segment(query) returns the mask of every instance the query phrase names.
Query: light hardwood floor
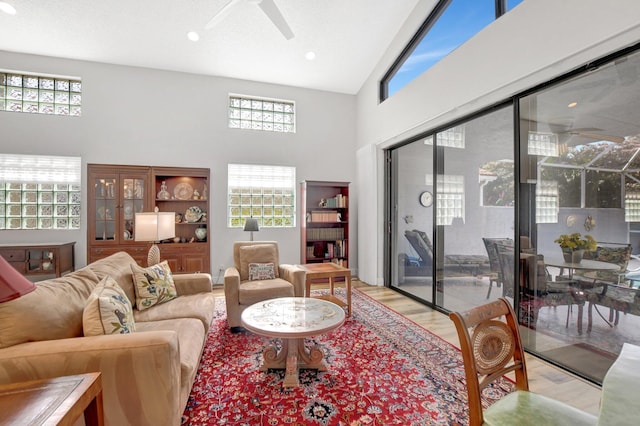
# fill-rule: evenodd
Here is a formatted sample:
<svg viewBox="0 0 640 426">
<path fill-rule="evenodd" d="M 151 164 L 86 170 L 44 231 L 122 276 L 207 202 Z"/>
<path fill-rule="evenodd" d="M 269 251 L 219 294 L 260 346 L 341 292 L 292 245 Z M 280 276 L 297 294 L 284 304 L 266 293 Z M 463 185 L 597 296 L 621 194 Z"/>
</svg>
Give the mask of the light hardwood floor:
<svg viewBox="0 0 640 426">
<path fill-rule="evenodd" d="M 533 356 L 527 354 L 526 360 L 531 390 L 569 404 L 590 413 L 597 415 L 600 403 L 601 391 L 599 387 L 566 372 Z M 354 280 L 354 286 L 374 299 L 403 315 L 459 348 L 459 343 L 455 327 L 447 315 L 431 309 L 424 305 L 386 287 L 371 286 L 360 281 Z M 223 296 L 222 286 L 215 286 L 213 291 Z M 321 288 L 323 285 L 314 285 L 314 289 Z"/>
</svg>

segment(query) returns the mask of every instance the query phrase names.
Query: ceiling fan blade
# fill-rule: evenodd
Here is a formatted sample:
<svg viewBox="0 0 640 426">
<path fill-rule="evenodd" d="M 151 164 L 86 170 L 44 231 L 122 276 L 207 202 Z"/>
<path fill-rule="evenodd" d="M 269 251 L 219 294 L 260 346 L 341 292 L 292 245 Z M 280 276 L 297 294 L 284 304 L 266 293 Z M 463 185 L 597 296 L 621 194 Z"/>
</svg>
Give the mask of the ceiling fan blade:
<svg viewBox="0 0 640 426">
<path fill-rule="evenodd" d="M 608 141 L 616 143 L 621 143 L 625 141 L 624 137 L 617 136 L 607 135 L 593 133 L 579 132 L 575 132 L 571 131 L 568 133 L 575 135 L 591 139 L 603 141 Z"/>
<path fill-rule="evenodd" d="M 204 27 L 206 30 L 210 30 L 212 28 L 225 18 L 233 8 L 233 7 L 237 5 L 241 0 L 229 0 L 223 7 Z"/>
<path fill-rule="evenodd" d="M 274 24 L 287 40 L 293 39 L 294 34 L 278 8 L 273 0 L 262 0 L 257 2 L 261 9 Z"/>
</svg>

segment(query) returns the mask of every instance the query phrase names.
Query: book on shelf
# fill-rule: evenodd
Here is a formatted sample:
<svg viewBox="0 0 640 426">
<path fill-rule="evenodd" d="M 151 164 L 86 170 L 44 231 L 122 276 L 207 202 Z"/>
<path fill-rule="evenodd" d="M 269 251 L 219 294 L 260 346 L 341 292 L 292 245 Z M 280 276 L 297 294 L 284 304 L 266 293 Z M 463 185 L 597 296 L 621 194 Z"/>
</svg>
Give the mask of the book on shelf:
<svg viewBox="0 0 640 426">
<path fill-rule="evenodd" d="M 348 207 L 348 197 L 341 194 L 337 194 L 335 197 L 326 199 L 326 203 L 325 206 L 329 208 L 344 208 Z"/>
<path fill-rule="evenodd" d="M 344 228 L 307 228 L 307 240 L 319 240 L 323 241 L 344 240 Z"/>
<path fill-rule="evenodd" d="M 338 211 L 311 211 L 311 222 L 338 222 L 341 220 L 340 215 Z"/>
</svg>

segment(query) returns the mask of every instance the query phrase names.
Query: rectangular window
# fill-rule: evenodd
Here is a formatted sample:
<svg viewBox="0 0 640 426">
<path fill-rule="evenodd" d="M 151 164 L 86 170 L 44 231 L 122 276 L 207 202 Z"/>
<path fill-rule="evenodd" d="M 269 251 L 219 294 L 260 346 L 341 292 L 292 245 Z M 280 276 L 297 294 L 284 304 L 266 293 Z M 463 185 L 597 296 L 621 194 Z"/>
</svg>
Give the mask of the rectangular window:
<svg viewBox="0 0 640 426">
<path fill-rule="evenodd" d="M 0 229 L 80 229 L 81 182 L 81 157 L 40 156 L 32 155 L 0 154 Z"/>
<path fill-rule="evenodd" d="M 295 187 L 296 171 L 295 167 L 262 165 L 228 164 L 228 226 L 236 228 L 244 226 L 245 219 L 252 217 L 258 220 L 259 225 L 265 227 L 295 227 L 296 212 L 295 207 Z"/>
<path fill-rule="evenodd" d="M 0 111 L 79 116 L 81 115 L 82 93 L 82 84 L 79 78 L 25 74 L 12 71 L 0 70 Z"/>
<path fill-rule="evenodd" d="M 295 102 L 289 101 L 251 97 L 241 95 L 229 94 L 229 109 L 228 124 L 229 128 L 278 132 L 287 133 L 295 133 Z"/>
</svg>

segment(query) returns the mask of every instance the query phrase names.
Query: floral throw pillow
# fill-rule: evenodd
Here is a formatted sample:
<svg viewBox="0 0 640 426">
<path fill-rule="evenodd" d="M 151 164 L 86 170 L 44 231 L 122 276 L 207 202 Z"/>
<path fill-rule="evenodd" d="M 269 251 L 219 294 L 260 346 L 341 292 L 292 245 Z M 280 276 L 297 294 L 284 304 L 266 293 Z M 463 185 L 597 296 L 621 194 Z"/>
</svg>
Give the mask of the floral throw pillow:
<svg viewBox="0 0 640 426">
<path fill-rule="evenodd" d="M 146 268 L 141 267 L 136 264 L 131 264 L 134 281 L 134 286 L 136 297 L 136 307 L 141 311 L 155 305 L 169 301 L 177 297 L 177 292 L 170 268 L 166 260 L 162 262 Z"/>
<path fill-rule="evenodd" d="M 83 313 L 83 332 L 85 336 L 92 336 L 108 334 L 126 334 L 135 332 L 135 325 L 131 303 L 122 289 L 113 278 L 106 276 L 96 286 L 92 291 L 87 300 Z"/>
<path fill-rule="evenodd" d="M 275 268 L 273 263 L 249 263 L 249 281 L 275 279 Z"/>
</svg>

